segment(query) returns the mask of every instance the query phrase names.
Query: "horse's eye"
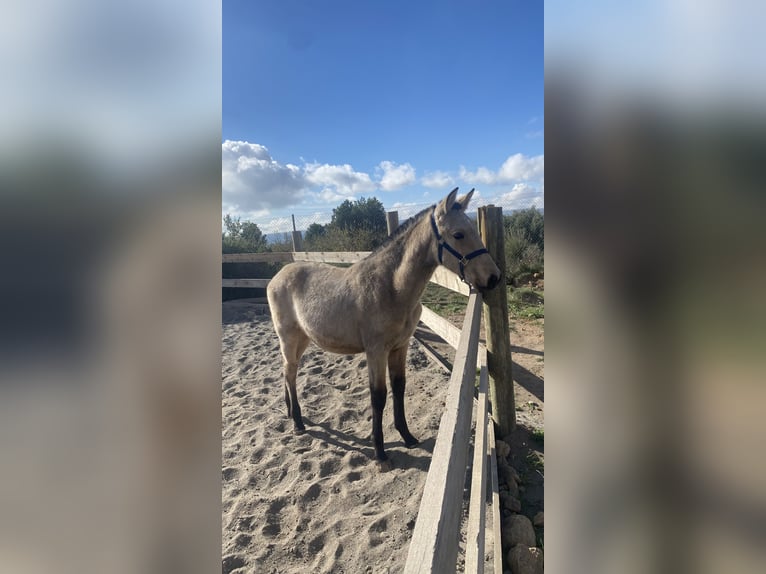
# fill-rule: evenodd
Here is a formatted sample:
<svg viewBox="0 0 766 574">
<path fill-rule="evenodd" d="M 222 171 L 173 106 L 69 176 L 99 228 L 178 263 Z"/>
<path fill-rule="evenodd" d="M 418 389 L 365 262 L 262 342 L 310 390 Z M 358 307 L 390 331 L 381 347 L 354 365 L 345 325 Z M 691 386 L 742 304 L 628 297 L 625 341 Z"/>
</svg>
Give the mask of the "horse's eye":
<svg viewBox="0 0 766 574">
<path fill-rule="evenodd" d="M 457 232 L 453 234 L 453 236 L 456 240 L 460 240 L 464 238 L 464 234 L 461 232 Z"/>
</svg>

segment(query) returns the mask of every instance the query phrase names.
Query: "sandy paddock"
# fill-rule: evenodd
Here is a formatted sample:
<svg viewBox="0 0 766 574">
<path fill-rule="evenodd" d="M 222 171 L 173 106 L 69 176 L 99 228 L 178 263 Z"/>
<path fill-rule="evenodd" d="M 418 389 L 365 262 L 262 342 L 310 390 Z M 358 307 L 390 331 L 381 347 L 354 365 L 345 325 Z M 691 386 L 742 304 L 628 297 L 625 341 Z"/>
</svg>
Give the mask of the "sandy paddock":
<svg viewBox="0 0 766 574">
<path fill-rule="evenodd" d="M 307 434 L 295 435 L 285 407 L 278 340 L 268 315 L 260 315 L 253 304 L 243 300 L 223 303 L 223 446 L 223 572 L 272 573 L 332 573 L 400 572 L 404 564 L 444 404 L 449 374 L 435 367 L 416 342 L 410 342 L 405 402 L 409 428 L 422 443 L 407 450 L 394 426 L 390 390 L 383 421 L 385 446 L 393 467 L 389 472 L 380 472 L 374 462 L 371 439 L 371 412 L 365 355 L 334 355 L 311 345 L 303 357 L 298 378 L 298 388 Z"/>
</svg>

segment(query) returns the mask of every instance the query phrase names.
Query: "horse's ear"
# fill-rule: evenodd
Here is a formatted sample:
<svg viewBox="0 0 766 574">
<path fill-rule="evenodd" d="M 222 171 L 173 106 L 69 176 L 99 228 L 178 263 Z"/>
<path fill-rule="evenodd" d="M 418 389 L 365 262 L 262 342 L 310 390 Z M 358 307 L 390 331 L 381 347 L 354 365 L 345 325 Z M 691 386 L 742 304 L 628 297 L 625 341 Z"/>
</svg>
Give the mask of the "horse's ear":
<svg viewBox="0 0 766 574">
<path fill-rule="evenodd" d="M 465 195 L 459 198 L 453 208 L 457 209 L 458 204 L 460 209 L 465 212 L 476 188 L 473 188 Z"/>
<path fill-rule="evenodd" d="M 457 194 L 459 188 L 455 187 L 448 195 L 439 205 L 439 211 L 443 213 L 447 213 L 454 207 Z"/>
</svg>

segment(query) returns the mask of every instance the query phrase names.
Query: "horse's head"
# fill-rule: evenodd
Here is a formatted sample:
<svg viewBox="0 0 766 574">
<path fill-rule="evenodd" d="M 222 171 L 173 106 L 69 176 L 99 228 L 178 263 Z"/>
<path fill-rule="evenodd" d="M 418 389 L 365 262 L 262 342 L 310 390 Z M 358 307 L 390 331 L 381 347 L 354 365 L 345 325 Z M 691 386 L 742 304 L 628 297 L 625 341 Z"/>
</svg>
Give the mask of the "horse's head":
<svg viewBox="0 0 766 574">
<path fill-rule="evenodd" d="M 439 263 L 456 273 L 465 281 L 482 292 L 492 289 L 499 283 L 501 272 L 486 250 L 477 231 L 476 225 L 465 213 L 474 190 L 456 199 L 458 188 L 456 188 L 436 206 L 431 216 L 431 227 L 436 240 Z"/>
</svg>

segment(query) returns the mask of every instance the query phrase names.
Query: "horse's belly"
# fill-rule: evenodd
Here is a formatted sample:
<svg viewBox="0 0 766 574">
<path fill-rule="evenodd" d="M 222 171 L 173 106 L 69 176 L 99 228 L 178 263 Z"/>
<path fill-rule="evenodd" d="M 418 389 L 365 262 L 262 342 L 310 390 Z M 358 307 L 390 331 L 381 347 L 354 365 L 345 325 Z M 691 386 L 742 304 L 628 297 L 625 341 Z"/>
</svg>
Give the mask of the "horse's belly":
<svg viewBox="0 0 766 574">
<path fill-rule="evenodd" d="M 356 354 L 364 352 L 364 348 L 360 346 L 334 345 L 319 344 L 316 340 L 315 343 L 326 351 L 339 354 Z"/>
<path fill-rule="evenodd" d="M 311 327 L 305 324 L 303 326 L 304 330 L 311 340 L 318 346 L 327 351 L 340 354 L 355 354 L 364 352 L 364 347 L 358 336 L 354 336 L 353 332 L 341 330 L 336 326 L 328 326 L 324 328 Z"/>
</svg>

